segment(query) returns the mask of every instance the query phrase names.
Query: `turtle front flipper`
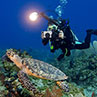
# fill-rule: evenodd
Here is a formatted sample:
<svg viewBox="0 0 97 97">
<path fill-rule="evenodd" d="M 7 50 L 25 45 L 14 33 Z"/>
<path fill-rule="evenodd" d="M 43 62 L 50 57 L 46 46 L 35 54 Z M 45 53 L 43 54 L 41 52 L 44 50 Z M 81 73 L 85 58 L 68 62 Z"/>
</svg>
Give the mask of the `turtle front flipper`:
<svg viewBox="0 0 97 97">
<path fill-rule="evenodd" d="M 29 90 L 33 92 L 33 94 L 39 94 L 39 93 L 36 88 L 35 89 L 34 83 L 31 82 L 28 77 L 26 73 L 25 73 L 21 70 L 20 72 L 19 70 L 18 76 L 19 80 L 24 87 Z"/>
<path fill-rule="evenodd" d="M 69 87 L 67 83 L 65 82 L 67 81 L 57 81 L 56 84 L 63 90 L 65 91 L 63 92 L 69 92 Z"/>
</svg>

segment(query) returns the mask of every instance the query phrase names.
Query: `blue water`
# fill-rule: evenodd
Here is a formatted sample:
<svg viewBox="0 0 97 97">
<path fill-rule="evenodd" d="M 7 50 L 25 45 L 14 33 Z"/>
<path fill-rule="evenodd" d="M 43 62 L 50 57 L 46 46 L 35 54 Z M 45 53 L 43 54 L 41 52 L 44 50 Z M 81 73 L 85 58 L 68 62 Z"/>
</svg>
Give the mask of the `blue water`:
<svg viewBox="0 0 97 97">
<path fill-rule="evenodd" d="M 36 48 L 40 48 L 44 49 L 47 48 L 43 46 L 41 42 L 41 31 L 46 30 L 47 25 L 47 21 L 45 19 L 41 18 L 37 23 L 35 22 L 29 22 L 28 23 L 29 19 L 27 19 L 27 14 L 28 16 L 29 12 L 36 11 L 41 12 L 46 10 L 50 10 L 54 11 L 55 9 L 59 4 L 59 0 L 38 0 L 1 0 L 0 3 L 0 48 Z M 85 37 L 86 33 L 85 30 L 90 28 L 97 29 L 97 0 L 68 0 L 68 2 L 65 7 L 64 9 L 64 13 L 62 17 L 62 18 L 67 19 L 67 17 L 70 21 L 70 25 L 72 29 L 79 39 L 81 41 L 83 41 Z M 54 13 L 46 13 L 49 15 L 54 15 Z M 93 39 L 96 39 L 97 37 L 93 37 Z"/>
<path fill-rule="evenodd" d="M 72 70 L 73 67 L 69 68 L 70 67 L 66 65 L 70 64 L 65 62 L 64 60 L 60 62 L 59 62 L 55 60 L 58 56 L 57 54 L 52 54 L 49 49 L 49 46 L 43 46 L 41 38 L 41 31 L 45 31 L 47 29 L 47 25 L 48 21 L 41 17 L 37 22 L 33 22 L 29 20 L 28 16 L 34 11 L 41 12 L 46 12 L 46 14 L 49 16 L 53 16 L 54 18 L 58 18 L 57 17 L 54 12 L 56 8 L 60 5 L 60 1 L 63 1 L 61 0 L 0 0 L 0 57 L 5 54 L 5 49 L 9 48 L 13 48 L 22 49 L 22 50 L 26 49 L 27 51 L 33 58 L 41 60 L 49 63 L 57 67 L 63 71 L 64 72 L 68 72 L 64 70 L 64 68 Z M 69 19 L 71 28 L 76 35 L 80 41 L 84 41 L 86 34 L 86 30 L 89 29 L 97 29 L 97 0 L 67 0 L 68 3 L 66 3 L 62 11 L 62 15 L 61 13 L 63 19 Z M 93 36 L 92 34 L 92 38 L 91 42 L 93 42 L 93 40 L 97 40 L 97 36 Z M 91 94 L 89 90 L 90 95 L 91 95 L 95 88 L 95 87 L 93 89 L 92 84 L 88 86 L 92 86 Z M 76 65 L 74 73 L 75 72 L 76 74 L 76 67 L 79 71 L 79 69 Z M 89 65 L 86 64 L 86 68 L 88 66 L 91 66 L 89 62 Z M 85 66 L 82 67 L 78 66 L 83 69 L 81 71 L 84 71 L 83 67 L 84 68 Z M 96 75 L 95 71 L 93 71 L 95 72 L 93 77 L 97 76 Z M 47 12 L 45 11 L 49 10 L 51 11 Z M 71 56 L 71 58 L 69 57 L 71 60 L 72 58 Z M 64 65 L 60 65 L 63 64 L 64 61 Z M 88 81 L 84 81 L 84 83 L 86 82 Z M 89 71 L 90 69 L 92 73 L 92 71 L 90 68 Z M 4 49 L 4 50 L 2 49 L 3 47 Z M 74 54 L 75 58 L 77 55 L 75 56 Z M 65 65 L 67 66 L 65 67 L 64 67 Z M 89 97 L 91 97 L 90 96 L 86 96 Z M 92 67 L 94 64 L 93 62 L 93 64 Z M 66 0 L 62 0 L 64 1 Z"/>
</svg>

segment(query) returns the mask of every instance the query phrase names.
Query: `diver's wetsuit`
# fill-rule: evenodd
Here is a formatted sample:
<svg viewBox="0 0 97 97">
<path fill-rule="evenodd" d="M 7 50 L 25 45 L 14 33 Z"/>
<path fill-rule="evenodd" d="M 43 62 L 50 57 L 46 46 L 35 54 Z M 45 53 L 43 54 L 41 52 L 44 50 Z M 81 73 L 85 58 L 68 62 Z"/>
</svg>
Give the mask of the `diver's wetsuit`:
<svg viewBox="0 0 97 97">
<path fill-rule="evenodd" d="M 91 35 L 93 34 L 97 35 L 97 30 L 94 30 L 90 29 L 86 31 L 87 33 L 87 35 L 84 42 L 79 44 L 74 43 L 76 44 L 72 44 L 72 41 L 69 45 L 68 43 L 68 41 L 66 45 L 62 44 L 64 45 L 60 45 L 61 51 L 62 49 L 63 54 L 61 54 L 58 58 L 59 62 L 64 56 L 64 55 L 69 56 L 70 54 L 70 50 L 75 49 L 86 49 L 90 47 Z M 67 53 L 66 51 L 67 48 Z M 69 32 L 68 31 L 68 33 L 69 33 Z"/>
<path fill-rule="evenodd" d="M 75 40 L 73 35 L 72 34 L 72 30 L 71 32 L 70 26 L 68 26 L 63 30 L 65 38 L 63 39 L 59 38 L 58 36 L 59 32 L 57 30 L 52 32 L 55 32 L 52 34 L 52 38 L 50 39 L 51 43 L 52 46 L 53 44 L 53 49 L 51 49 L 51 52 L 55 52 L 55 50 L 60 49 L 62 50 L 62 54 L 57 58 L 59 61 L 65 56 L 63 55 L 68 56 L 71 54 L 70 51 L 70 50 L 75 49 L 86 49 L 90 47 L 91 35 L 93 34 L 97 35 L 97 30 L 93 30 L 91 29 L 87 30 L 87 35 L 84 42 L 82 44 L 80 41 L 80 44 L 76 44 L 76 40 Z M 42 41 L 45 46 L 49 41 L 49 39 L 43 39 Z"/>
</svg>

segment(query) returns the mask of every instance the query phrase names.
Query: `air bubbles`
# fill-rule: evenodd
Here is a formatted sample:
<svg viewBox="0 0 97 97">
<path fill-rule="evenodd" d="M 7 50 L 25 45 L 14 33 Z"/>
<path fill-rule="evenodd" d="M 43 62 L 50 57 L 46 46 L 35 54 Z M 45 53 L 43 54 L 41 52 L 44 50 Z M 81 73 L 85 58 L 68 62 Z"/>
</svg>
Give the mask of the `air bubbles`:
<svg viewBox="0 0 97 97">
<path fill-rule="evenodd" d="M 67 3 L 68 3 L 67 0 L 60 0 L 60 2 L 58 3 L 60 3 L 55 10 L 55 11 L 59 16 L 60 18 L 62 16 L 63 12 L 64 9 Z"/>
</svg>

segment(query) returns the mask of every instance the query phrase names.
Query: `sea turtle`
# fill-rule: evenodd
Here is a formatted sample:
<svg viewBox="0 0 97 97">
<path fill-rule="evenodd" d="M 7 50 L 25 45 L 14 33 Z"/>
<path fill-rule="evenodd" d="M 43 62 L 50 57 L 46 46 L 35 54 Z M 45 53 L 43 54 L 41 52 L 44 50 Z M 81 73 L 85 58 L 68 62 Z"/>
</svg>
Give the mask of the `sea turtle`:
<svg viewBox="0 0 97 97">
<path fill-rule="evenodd" d="M 65 80 L 69 77 L 67 76 L 61 71 L 55 67 L 50 64 L 46 63 L 42 61 L 31 58 L 23 58 L 19 57 L 19 55 L 14 52 L 13 49 L 8 49 L 10 50 L 7 50 L 6 54 L 11 61 L 15 63 L 18 68 L 19 66 L 20 71 L 19 71 L 18 75 L 21 79 L 24 84 L 25 87 L 30 88 L 31 88 L 31 84 L 28 83 L 30 83 L 29 79 L 27 82 L 28 77 L 26 76 L 30 75 L 34 76 L 38 78 L 44 79 L 51 80 L 55 81 L 59 87 L 65 91 L 66 92 L 70 91 L 69 90 L 68 85 L 67 85 Z M 26 83 L 25 81 L 26 78 Z"/>
</svg>

